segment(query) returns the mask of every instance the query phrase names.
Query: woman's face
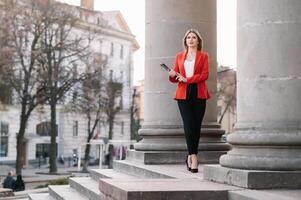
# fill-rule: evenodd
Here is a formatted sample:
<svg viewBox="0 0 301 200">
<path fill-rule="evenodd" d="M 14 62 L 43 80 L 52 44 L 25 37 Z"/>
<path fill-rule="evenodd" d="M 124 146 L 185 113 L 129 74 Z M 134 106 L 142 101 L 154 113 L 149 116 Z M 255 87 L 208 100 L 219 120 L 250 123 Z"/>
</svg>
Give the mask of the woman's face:
<svg viewBox="0 0 301 200">
<path fill-rule="evenodd" d="M 191 48 L 195 48 L 197 47 L 199 42 L 198 39 L 197 35 L 195 33 L 191 32 L 187 35 L 186 40 L 186 42 L 187 46 Z"/>
</svg>

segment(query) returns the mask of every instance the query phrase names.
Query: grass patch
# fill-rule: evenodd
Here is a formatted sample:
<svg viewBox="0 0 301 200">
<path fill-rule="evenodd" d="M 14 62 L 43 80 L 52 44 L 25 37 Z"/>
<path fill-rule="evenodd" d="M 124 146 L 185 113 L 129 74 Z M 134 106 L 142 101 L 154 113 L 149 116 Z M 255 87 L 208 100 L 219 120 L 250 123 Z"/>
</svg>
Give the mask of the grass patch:
<svg viewBox="0 0 301 200">
<path fill-rule="evenodd" d="M 48 185 L 68 185 L 69 183 L 69 177 L 64 177 L 66 178 L 61 178 L 48 181 L 46 184 L 39 185 L 35 187 L 35 189 L 48 187 Z"/>
</svg>

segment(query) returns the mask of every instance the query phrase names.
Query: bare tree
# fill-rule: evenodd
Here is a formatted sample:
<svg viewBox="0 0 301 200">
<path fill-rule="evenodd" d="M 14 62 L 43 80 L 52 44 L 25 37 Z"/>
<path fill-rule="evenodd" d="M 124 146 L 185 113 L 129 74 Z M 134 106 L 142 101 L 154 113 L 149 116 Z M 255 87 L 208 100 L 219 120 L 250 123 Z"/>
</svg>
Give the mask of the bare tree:
<svg viewBox="0 0 301 200">
<path fill-rule="evenodd" d="M 96 138 L 96 130 L 97 126 L 101 124 L 105 120 L 104 111 L 104 98 L 105 90 L 104 88 L 106 80 L 107 80 L 104 74 L 104 71 L 107 65 L 107 57 L 99 53 L 95 53 L 91 55 L 92 59 L 86 60 L 87 72 L 86 78 L 78 87 L 74 87 L 73 98 L 71 102 L 67 107 L 67 110 L 77 112 L 85 115 L 87 119 L 87 135 L 83 166 L 82 170 L 86 172 L 88 167 L 91 147 L 90 143 L 91 139 Z"/>
<path fill-rule="evenodd" d="M 23 165 L 22 160 L 22 152 L 25 152 L 24 145 L 24 136 L 29 117 L 36 106 L 46 101 L 46 97 L 39 98 L 42 87 L 37 88 L 37 80 L 39 76 L 39 66 L 37 62 L 37 59 L 42 50 L 39 42 L 45 30 L 46 25 L 42 23 L 42 19 L 37 11 L 39 10 L 38 5 L 33 3 L 27 5 L 25 1 L 2 0 L 0 5 L 1 19 L 1 27 L 0 25 L 1 39 L 2 43 L 0 48 L 1 62 L 1 80 L 10 86 L 14 90 L 14 94 L 16 98 L 15 102 L 21 104 L 20 119 L 20 124 L 17 136 L 16 174 L 21 174 Z"/>
<path fill-rule="evenodd" d="M 106 89 L 106 99 L 105 112 L 107 116 L 107 120 L 109 127 L 109 135 L 108 139 L 112 139 L 113 135 L 114 122 L 116 114 L 121 110 L 122 106 L 122 83 L 113 80 L 111 75 L 110 79 L 107 84 Z"/>
<path fill-rule="evenodd" d="M 131 139 L 134 139 L 138 141 L 140 139 L 138 133 L 139 128 L 140 130 L 140 120 L 138 114 L 139 107 L 135 101 L 135 100 L 139 94 L 137 94 L 137 89 L 135 88 L 133 89 L 132 100 L 130 110 L 130 114 L 131 118 L 130 119 L 131 135 Z"/>
<path fill-rule="evenodd" d="M 9 30 L 8 28 L 0 27 L 0 92 L 1 90 L 0 97 L 0 104 L 1 108 L 3 108 L 8 104 L 12 104 L 12 88 L 8 82 L 6 82 L 6 73 L 5 73 L 9 65 L 13 63 L 13 51 L 12 49 L 8 47 L 9 41 L 9 36 L 8 32 Z M 5 20 L 5 14 L 4 12 L 0 12 L 0 20 L 1 22 Z"/>
<path fill-rule="evenodd" d="M 79 28 L 79 19 L 77 15 L 77 9 L 54 1 L 43 2 L 41 13 L 42 23 L 46 25 L 40 44 L 42 47 L 42 51 L 38 57 L 38 61 L 41 67 L 41 74 L 39 82 L 40 86 L 45 89 L 43 94 L 47 97 L 51 112 L 51 131 L 50 160 L 50 173 L 57 172 L 56 161 L 57 154 L 56 143 L 57 130 L 56 127 L 56 113 L 57 105 L 73 86 L 77 83 L 84 80 L 86 76 L 85 72 L 77 76 L 74 76 L 74 68 L 72 63 L 77 63 L 84 66 L 83 60 L 90 55 L 90 45 L 92 38 L 89 30 L 84 31 Z"/>
<path fill-rule="evenodd" d="M 218 73 L 218 85 L 217 98 L 221 100 L 223 104 L 221 113 L 218 122 L 221 123 L 224 117 L 226 112 L 229 111 L 232 113 L 236 113 L 236 72 L 230 69 L 225 69 L 227 70 L 220 70 Z"/>
</svg>

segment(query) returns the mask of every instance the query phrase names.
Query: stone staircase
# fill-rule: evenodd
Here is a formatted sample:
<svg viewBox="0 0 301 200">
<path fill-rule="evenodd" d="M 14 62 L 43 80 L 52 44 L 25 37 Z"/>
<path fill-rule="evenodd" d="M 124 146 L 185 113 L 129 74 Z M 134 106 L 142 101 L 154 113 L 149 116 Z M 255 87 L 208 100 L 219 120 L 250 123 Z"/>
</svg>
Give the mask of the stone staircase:
<svg viewBox="0 0 301 200">
<path fill-rule="evenodd" d="M 43 200 L 41 199 L 50 200 L 93 200 L 106 199 L 104 194 L 101 193 L 99 189 L 99 179 L 106 179 L 110 178 L 125 179 L 134 178 L 136 177 L 117 172 L 112 169 L 91 169 L 89 177 L 74 177 L 69 179 L 69 185 L 58 186 L 54 185 L 50 185 L 48 188 L 48 193 L 38 194 L 29 194 L 29 199 L 34 200 Z"/>
<path fill-rule="evenodd" d="M 151 199 L 177 199 L 181 200 L 190 199 L 199 199 L 200 195 L 205 199 L 216 199 L 227 200 L 227 190 L 233 187 L 229 186 L 227 188 L 213 188 L 217 184 L 205 181 L 201 181 L 197 178 L 188 177 L 184 179 L 171 176 L 175 173 L 171 171 L 168 175 L 163 174 L 170 167 L 171 170 L 180 168 L 176 165 L 168 165 L 160 169 L 160 165 L 154 166 L 148 166 L 147 168 L 143 168 L 142 164 L 134 163 L 127 161 L 116 161 L 114 164 L 115 169 L 96 169 L 90 170 L 90 177 L 80 177 L 70 178 L 69 185 L 59 186 L 48 186 L 48 193 L 38 194 L 30 194 L 28 199 L 35 200 L 100 200 L 104 200 Z M 183 176 L 186 172 L 189 175 L 187 171 L 183 171 L 177 175 Z M 179 166 L 185 170 L 183 165 Z"/>
<path fill-rule="evenodd" d="M 90 170 L 90 177 L 78 177 L 70 178 L 69 185 L 59 186 L 48 186 L 48 193 L 38 194 L 30 194 L 28 199 L 35 200 L 294 200 L 301 196 L 301 191 L 286 191 L 282 190 L 278 191 L 265 191 L 251 190 L 213 182 L 203 179 L 203 164 L 199 168 L 199 173 L 194 174 L 187 171 L 185 166 L 181 164 L 176 165 L 172 164 L 152 165 L 146 165 L 140 162 L 136 162 L 132 160 L 124 160 L 120 161 L 114 161 L 114 169 L 94 169 Z M 293 194 L 296 196 L 287 197 Z"/>
</svg>

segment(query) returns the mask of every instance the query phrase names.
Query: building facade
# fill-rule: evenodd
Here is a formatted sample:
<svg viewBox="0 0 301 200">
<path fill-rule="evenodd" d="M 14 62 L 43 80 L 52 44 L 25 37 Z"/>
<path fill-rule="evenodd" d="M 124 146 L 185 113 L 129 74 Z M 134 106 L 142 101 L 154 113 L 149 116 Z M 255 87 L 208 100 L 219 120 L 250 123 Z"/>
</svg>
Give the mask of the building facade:
<svg viewBox="0 0 301 200">
<path fill-rule="evenodd" d="M 106 75 L 116 82 L 122 83 L 121 105 L 121 109 L 116 116 L 114 121 L 113 140 L 130 140 L 130 111 L 132 94 L 133 76 L 133 54 L 139 47 L 134 35 L 131 32 L 120 11 L 101 12 L 93 10 L 94 1 L 82 1 L 79 7 L 61 3 L 64 6 L 76 8 L 78 17 L 80 18 L 80 25 L 76 27 L 76 31 L 82 32 L 93 31 L 97 38 L 92 45 L 94 51 L 106 57 L 107 61 Z M 87 139 L 87 121 L 85 115 L 78 113 L 72 113 L 64 111 L 64 107 L 59 105 L 57 111 L 57 148 L 58 156 L 70 157 L 74 154 L 79 154 L 79 145 L 83 149 Z M 5 90 L 1 88 L 0 94 L 2 102 L 0 104 L 0 163 L 13 164 L 16 159 L 16 134 L 19 129 L 20 104 L 12 104 L 8 94 L 13 94 L 13 92 Z M 47 106 L 41 106 L 32 113 L 26 129 L 24 146 L 26 146 L 26 150 L 23 154 L 24 165 L 29 162 L 41 158 L 47 158 L 50 144 L 49 128 L 50 118 L 50 112 Z M 108 136 L 108 128 L 105 122 L 99 124 L 96 130 L 97 133 L 94 139 L 100 138 L 104 138 Z M 90 154 L 97 154 L 94 148 Z"/>
</svg>

